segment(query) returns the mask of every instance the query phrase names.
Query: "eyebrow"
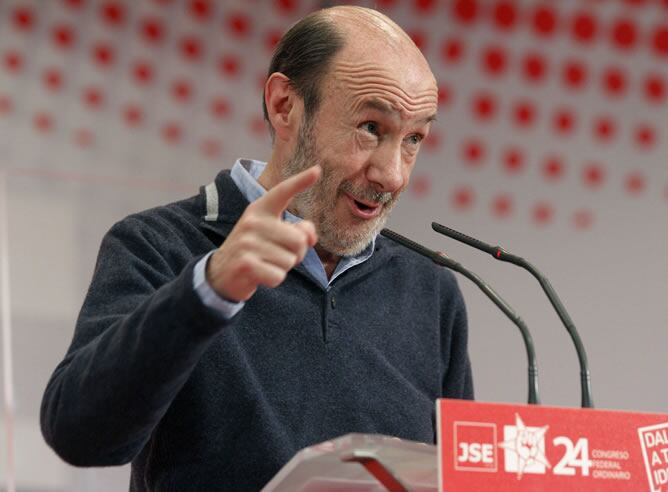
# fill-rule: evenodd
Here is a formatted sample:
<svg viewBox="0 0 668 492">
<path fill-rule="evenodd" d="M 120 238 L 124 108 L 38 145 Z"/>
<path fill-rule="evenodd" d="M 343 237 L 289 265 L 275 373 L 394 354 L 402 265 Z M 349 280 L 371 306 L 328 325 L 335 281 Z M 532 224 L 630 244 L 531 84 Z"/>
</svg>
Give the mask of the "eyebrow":
<svg viewBox="0 0 668 492">
<path fill-rule="evenodd" d="M 372 109 L 376 110 L 385 114 L 392 115 L 398 113 L 399 111 L 395 109 L 388 103 L 382 100 L 374 98 L 366 101 L 362 104 L 362 109 Z M 436 120 L 436 114 L 433 114 L 418 121 L 424 124 L 429 123 Z"/>
</svg>

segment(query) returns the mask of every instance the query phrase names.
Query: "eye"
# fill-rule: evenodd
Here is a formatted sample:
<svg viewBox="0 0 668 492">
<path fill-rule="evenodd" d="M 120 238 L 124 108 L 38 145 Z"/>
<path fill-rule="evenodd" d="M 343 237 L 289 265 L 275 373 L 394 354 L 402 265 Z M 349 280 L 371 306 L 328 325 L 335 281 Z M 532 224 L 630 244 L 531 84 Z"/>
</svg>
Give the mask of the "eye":
<svg viewBox="0 0 668 492">
<path fill-rule="evenodd" d="M 424 136 L 420 134 L 413 134 L 406 137 L 406 141 L 411 145 L 419 145 L 424 138 Z"/>
<path fill-rule="evenodd" d="M 361 124 L 360 127 L 361 128 L 374 135 L 379 135 L 379 127 L 377 123 L 372 121 L 368 121 Z"/>
</svg>

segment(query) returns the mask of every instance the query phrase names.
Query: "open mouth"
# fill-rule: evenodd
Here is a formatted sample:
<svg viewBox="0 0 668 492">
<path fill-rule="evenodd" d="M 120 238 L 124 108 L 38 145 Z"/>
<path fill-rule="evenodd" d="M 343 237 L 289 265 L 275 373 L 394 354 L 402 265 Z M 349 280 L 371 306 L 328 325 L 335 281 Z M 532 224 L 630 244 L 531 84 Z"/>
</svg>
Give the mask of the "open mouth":
<svg viewBox="0 0 668 492">
<path fill-rule="evenodd" d="M 368 211 L 372 210 L 377 207 L 375 207 L 369 206 L 357 200 L 354 200 L 356 206 L 363 211 Z"/>
<path fill-rule="evenodd" d="M 354 215 L 366 219 L 374 218 L 379 214 L 382 208 L 381 204 L 368 202 L 363 202 L 350 196 L 350 195 L 345 194 L 350 204 Z"/>
</svg>

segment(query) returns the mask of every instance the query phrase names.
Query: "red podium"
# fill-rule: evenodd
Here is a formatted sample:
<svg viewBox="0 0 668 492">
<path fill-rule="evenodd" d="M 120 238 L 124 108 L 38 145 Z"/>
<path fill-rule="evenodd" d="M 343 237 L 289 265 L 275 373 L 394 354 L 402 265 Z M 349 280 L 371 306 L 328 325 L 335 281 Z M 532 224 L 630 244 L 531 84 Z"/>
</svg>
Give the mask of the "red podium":
<svg viewBox="0 0 668 492">
<path fill-rule="evenodd" d="M 437 417 L 439 448 L 439 482 L 443 490 L 548 491 L 580 490 L 595 491 L 668 491 L 668 415 L 604 410 L 509 404 L 494 404 L 442 399 L 437 402 Z"/>
<path fill-rule="evenodd" d="M 401 492 L 470 491 L 562 491 L 567 490 L 668 492 L 668 414 L 659 414 L 513 404 L 495 404 L 443 399 L 437 402 L 438 447 L 385 436 L 351 434 L 307 448 L 299 452 L 262 490 L 269 492 Z"/>
</svg>

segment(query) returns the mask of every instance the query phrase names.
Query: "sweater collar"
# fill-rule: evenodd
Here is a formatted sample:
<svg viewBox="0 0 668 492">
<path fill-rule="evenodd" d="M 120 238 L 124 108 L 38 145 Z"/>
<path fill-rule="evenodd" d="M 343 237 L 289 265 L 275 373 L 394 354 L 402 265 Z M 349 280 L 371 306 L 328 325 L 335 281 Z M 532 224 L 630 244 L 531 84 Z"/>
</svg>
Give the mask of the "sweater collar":
<svg viewBox="0 0 668 492">
<path fill-rule="evenodd" d="M 202 203 L 202 219 L 200 223 L 200 228 L 214 233 L 222 239 L 227 237 L 249 204 L 248 200 L 233 179 L 230 170 L 223 170 L 218 174 L 213 182 L 200 188 L 200 196 Z M 365 262 L 375 258 L 374 264 L 380 263 L 385 255 L 378 255 L 384 244 L 379 235 L 370 247 L 373 248 L 373 256 L 369 252 Z M 302 263 L 296 269 L 308 276 L 312 276 Z M 316 279 L 316 283 L 323 283 Z"/>
<path fill-rule="evenodd" d="M 246 208 L 250 204 L 237 187 L 230 175 L 230 170 L 223 170 L 218 174 L 213 182 L 200 188 L 200 196 L 202 201 L 203 207 L 202 219 L 199 225 L 203 228 L 214 232 L 223 237 L 227 236 Z"/>
</svg>

